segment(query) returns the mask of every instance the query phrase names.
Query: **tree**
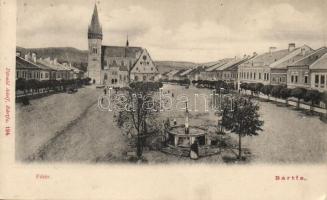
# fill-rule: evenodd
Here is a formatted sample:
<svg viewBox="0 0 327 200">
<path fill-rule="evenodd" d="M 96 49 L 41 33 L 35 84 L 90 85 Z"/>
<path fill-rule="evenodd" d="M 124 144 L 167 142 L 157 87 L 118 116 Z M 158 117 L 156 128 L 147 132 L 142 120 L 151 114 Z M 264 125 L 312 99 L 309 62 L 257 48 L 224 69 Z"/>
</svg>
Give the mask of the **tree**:
<svg viewBox="0 0 327 200">
<path fill-rule="evenodd" d="M 308 102 L 310 101 L 311 103 L 310 108 L 310 112 L 314 111 L 313 110 L 314 103 L 315 104 L 316 104 L 320 102 L 322 95 L 318 90 L 314 90 L 308 89 L 310 90 L 307 90 L 305 95 L 304 96 L 304 101 Z"/>
<path fill-rule="evenodd" d="M 264 85 L 261 83 L 256 83 L 254 87 L 254 91 L 256 94 L 260 93 L 261 90 Z"/>
<path fill-rule="evenodd" d="M 22 78 L 20 78 L 16 80 L 16 91 L 20 90 L 24 92 L 25 95 L 26 91 L 26 80 Z"/>
<path fill-rule="evenodd" d="M 285 104 L 288 105 L 288 98 L 290 97 L 291 93 L 291 89 L 290 89 L 286 87 L 285 87 L 281 89 L 280 92 L 280 97 L 283 99 L 285 99 Z"/>
<path fill-rule="evenodd" d="M 300 100 L 303 99 L 306 93 L 306 90 L 307 89 L 298 87 L 291 90 L 291 96 L 297 98 L 297 109 L 301 108 L 300 107 Z"/>
<path fill-rule="evenodd" d="M 246 90 L 244 91 L 248 90 L 248 83 L 242 83 L 241 82 L 240 87 L 241 90 Z"/>
<path fill-rule="evenodd" d="M 255 94 L 256 89 L 256 83 L 249 83 L 248 85 L 248 89 L 251 91 L 251 95 L 252 97 L 254 92 Z"/>
<path fill-rule="evenodd" d="M 223 109 L 222 125 L 228 130 L 238 135 L 239 139 L 238 154 L 238 158 L 241 159 L 242 157 L 242 151 L 241 147 L 242 143 L 242 137 L 247 136 L 258 135 L 258 131 L 262 130 L 263 121 L 259 119 L 260 117 L 259 112 L 259 106 L 254 101 L 249 98 L 241 97 L 236 97 L 233 102 L 233 110 L 230 109 L 230 106 L 225 106 Z"/>
<path fill-rule="evenodd" d="M 271 94 L 271 95 L 277 99 L 278 97 L 279 99 L 281 95 L 280 94 L 281 90 L 286 87 L 283 85 L 274 85 L 273 87 L 272 85 Z"/>
<path fill-rule="evenodd" d="M 139 160 L 142 158 L 144 143 L 145 139 L 149 133 L 153 133 L 157 126 L 156 118 L 160 107 L 159 100 L 155 95 L 161 86 L 162 88 L 162 83 L 156 82 L 133 82 L 128 89 L 127 94 L 119 97 L 124 99 L 118 99 L 116 102 L 116 106 L 118 106 L 117 122 L 120 127 L 124 126 L 128 128 L 128 132 L 132 131 L 131 129 L 135 130 L 136 134 L 136 153 Z"/>
<path fill-rule="evenodd" d="M 321 101 L 325 104 L 326 114 L 325 112 L 325 117 L 327 120 L 327 91 L 324 91 L 321 95 Z"/>
<path fill-rule="evenodd" d="M 268 100 L 270 100 L 270 96 L 271 92 L 273 86 L 271 85 L 265 85 L 261 88 L 261 92 L 266 95 L 268 96 Z"/>
</svg>

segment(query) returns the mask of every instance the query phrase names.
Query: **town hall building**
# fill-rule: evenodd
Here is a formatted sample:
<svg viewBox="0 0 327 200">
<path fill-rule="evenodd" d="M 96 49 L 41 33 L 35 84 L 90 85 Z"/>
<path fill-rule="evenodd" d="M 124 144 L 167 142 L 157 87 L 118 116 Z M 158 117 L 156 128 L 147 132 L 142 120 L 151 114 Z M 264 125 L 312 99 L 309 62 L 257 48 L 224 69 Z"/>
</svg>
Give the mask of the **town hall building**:
<svg viewBox="0 0 327 200">
<path fill-rule="evenodd" d="M 125 46 L 106 46 L 102 45 L 103 34 L 102 33 L 102 28 L 99 21 L 97 6 L 95 5 L 91 21 L 91 23 L 88 28 L 88 65 L 87 69 L 89 78 L 91 78 L 92 83 L 99 85 L 106 85 L 114 87 L 123 87 L 128 86 L 129 83 L 133 81 L 154 81 L 155 76 L 159 73 L 147 50 L 141 47 L 133 47 L 129 46 L 128 37 Z"/>
</svg>

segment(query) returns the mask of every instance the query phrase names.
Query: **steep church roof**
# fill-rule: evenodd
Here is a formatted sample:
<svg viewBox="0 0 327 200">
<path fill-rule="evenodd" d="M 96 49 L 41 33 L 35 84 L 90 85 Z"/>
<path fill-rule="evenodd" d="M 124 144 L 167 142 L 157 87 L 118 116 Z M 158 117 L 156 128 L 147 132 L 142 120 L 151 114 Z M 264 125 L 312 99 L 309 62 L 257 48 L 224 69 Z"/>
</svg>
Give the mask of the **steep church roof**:
<svg viewBox="0 0 327 200">
<path fill-rule="evenodd" d="M 98 13 L 96 3 L 95 5 L 91 21 L 91 23 L 88 28 L 88 37 L 89 39 L 92 38 L 102 39 L 102 28 L 99 21 Z"/>
<path fill-rule="evenodd" d="M 102 56 L 105 57 L 124 57 L 138 59 L 141 54 L 143 51 L 144 50 L 140 47 L 133 47 L 115 46 L 102 46 L 101 53 Z"/>
</svg>

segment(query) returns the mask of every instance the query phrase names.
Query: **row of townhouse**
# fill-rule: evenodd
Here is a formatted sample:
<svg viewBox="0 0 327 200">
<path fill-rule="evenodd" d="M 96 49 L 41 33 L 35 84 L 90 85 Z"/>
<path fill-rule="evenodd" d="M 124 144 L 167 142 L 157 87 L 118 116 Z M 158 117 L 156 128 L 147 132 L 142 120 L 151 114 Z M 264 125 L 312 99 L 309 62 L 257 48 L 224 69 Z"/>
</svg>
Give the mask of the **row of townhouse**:
<svg viewBox="0 0 327 200">
<path fill-rule="evenodd" d="M 33 79 L 42 81 L 43 80 L 67 80 L 79 78 L 84 78 L 84 72 L 74 67 L 67 63 L 58 63 L 56 58 L 52 60 L 49 58 L 44 59 L 42 58 L 37 58 L 36 53 L 28 53 L 22 57 L 20 52 L 16 52 L 16 80 L 20 78 L 27 80 Z"/>
<path fill-rule="evenodd" d="M 258 55 L 257 55 L 238 66 L 238 85 L 244 82 L 249 83 L 262 83 L 265 85 L 269 84 L 274 85 L 287 85 L 288 88 L 300 87 L 317 89 L 321 91 L 327 90 L 327 48 L 323 47 L 315 50 L 306 45 L 296 48 L 294 43 L 290 43 L 287 49 L 277 50 L 273 47 L 270 47 L 268 52 Z"/>
<path fill-rule="evenodd" d="M 200 65 L 192 68 L 186 69 L 177 70 L 173 70 L 167 73 L 166 76 L 168 80 L 179 80 L 188 79 L 191 81 L 196 80 L 207 80 L 211 81 L 220 80 L 226 81 L 228 83 L 232 83 L 237 84 L 238 74 L 238 66 L 250 59 L 252 57 L 246 56 L 243 57 L 245 58 L 226 58 L 218 61 L 213 64 L 207 65 Z"/>
</svg>

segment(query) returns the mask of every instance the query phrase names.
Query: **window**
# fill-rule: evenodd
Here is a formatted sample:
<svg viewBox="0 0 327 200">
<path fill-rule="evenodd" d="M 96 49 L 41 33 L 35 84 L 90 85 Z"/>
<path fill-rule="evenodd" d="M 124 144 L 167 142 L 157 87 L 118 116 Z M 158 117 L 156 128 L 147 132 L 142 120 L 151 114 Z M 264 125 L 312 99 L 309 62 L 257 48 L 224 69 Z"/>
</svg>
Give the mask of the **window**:
<svg viewBox="0 0 327 200">
<path fill-rule="evenodd" d="M 252 71 L 250 74 L 250 79 L 252 79 Z"/>
<path fill-rule="evenodd" d="M 325 84 L 325 77 L 326 76 L 322 75 L 320 77 L 320 84 Z"/>
<path fill-rule="evenodd" d="M 294 76 L 292 74 L 291 79 L 291 83 L 295 82 L 294 81 Z"/>
<path fill-rule="evenodd" d="M 267 76 L 266 77 L 266 73 L 264 73 L 264 80 L 266 80 Z"/>
<path fill-rule="evenodd" d="M 269 80 L 269 73 L 267 73 L 267 80 Z"/>
<path fill-rule="evenodd" d="M 19 74 L 17 70 L 16 74 L 16 78 L 18 78 Z"/>
<path fill-rule="evenodd" d="M 259 78 L 261 81 L 261 73 L 259 73 Z"/>
<path fill-rule="evenodd" d="M 143 76 L 143 81 L 146 81 L 146 76 Z"/>
<path fill-rule="evenodd" d="M 256 73 L 254 71 L 254 81 L 256 78 Z"/>
<path fill-rule="evenodd" d="M 307 84 L 308 82 L 308 75 L 305 75 L 304 79 L 304 83 Z"/>
<path fill-rule="evenodd" d="M 92 52 L 95 54 L 97 54 L 97 48 L 95 47 L 93 47 Z"/>
<path fill-rule="evenodd" d="M 320 82 L 321 86 L 319 87 L 324 88 L 325 81 L 325 77 L 326 76 L 322 75 L 320 77 Z"/>
<path fill-rule="evenodd" d="M 299 82 L 298 81 L 298 76 L 296 74 L 295 79 L 295 83 Z"/>
<path fill-rule="evenodd" d="M 319 75 L 315 75 L 315 87 L 318 87 L 319 79 Z"/>
</svg>

